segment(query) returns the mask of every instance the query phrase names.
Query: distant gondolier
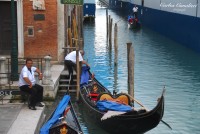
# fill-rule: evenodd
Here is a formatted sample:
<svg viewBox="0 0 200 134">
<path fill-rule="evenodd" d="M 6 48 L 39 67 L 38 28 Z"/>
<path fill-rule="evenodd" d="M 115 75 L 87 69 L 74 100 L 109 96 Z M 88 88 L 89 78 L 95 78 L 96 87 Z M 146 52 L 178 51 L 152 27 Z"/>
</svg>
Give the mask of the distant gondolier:
<svg viewBox="0 0 200 134">
<path fill-rule="evenodd" d="M 133 8 L 133 14 L 135 18 L 139 17 L 137 15 L 138 11 L 138 7 L 135 5 Z"/>
</svg>

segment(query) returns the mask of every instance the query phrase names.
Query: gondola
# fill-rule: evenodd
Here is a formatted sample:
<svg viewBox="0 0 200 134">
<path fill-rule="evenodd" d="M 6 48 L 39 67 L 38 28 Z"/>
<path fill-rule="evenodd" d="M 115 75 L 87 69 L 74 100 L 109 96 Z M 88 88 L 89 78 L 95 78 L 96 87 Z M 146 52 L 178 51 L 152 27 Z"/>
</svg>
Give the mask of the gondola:
<svg viewBox="0 0 200 134">
<path fill-rule="evenodd" d="M 40 130 L 40 134 L 83 134 L 83 132 L 81 128 L 77 118 L 72 104 L 70 100 L 70 96 L 69 95 L 65 95 L 62 99 L 59 104 L 50 117 L 47 121 L 42 127 Z"/>
<path fill-rule="evenodd" d="M 141 24 L 138 18 L 132 16 L 128 16 L 128 25 L 129 29 L 140 29 L 141 28 Z"/>
<path fill-rule="evenodd" d="M 127 112 L 120 112 L 121 107 L 119 111 L 113 111 L 115 112 L 120 114 L 114 114 L 109 117 L 104 118 L 108 113 L 108 117 L 109 115 L 110 110 L 105 111 L 107 110 L 102 111 L 102 109 L 99 109 L 98 105 L 99 101 L 106 101 L 110 99 L 108 98 L 112 98 L 114 99 L 110 101 L 119 101 L 116 103 L 125 103 L 121 105 L 123 105 L 132 107 L 131 103 L 131 99 L 133 99 L 130 95 L 122 93 L 120 94 L 115 94 L 113 95 L 96 79 L 93 76 L 87 69 L 83 69 L 82 71 L 81 80 L 80 99 L 83 104 L 84 110 L 89 118 L 93 121 L 94 121 L 94 124 L 97 124 L 106 131 L 113 134 L 122 134 L 120 133 L 129 134 L 141 134 L 146 132 L 154 128 L 158 125 L 162 118 L 164 113 L 164 90 L 161 96 L 158 100 L 157 105 L 152 110 L 148 110 L 143 108 L 136 110 L 131 110 Z M 122 100 L 116 100 L 121 97 Z M 112 108 L 111 113 L 113 112 Z"/>
</svg>

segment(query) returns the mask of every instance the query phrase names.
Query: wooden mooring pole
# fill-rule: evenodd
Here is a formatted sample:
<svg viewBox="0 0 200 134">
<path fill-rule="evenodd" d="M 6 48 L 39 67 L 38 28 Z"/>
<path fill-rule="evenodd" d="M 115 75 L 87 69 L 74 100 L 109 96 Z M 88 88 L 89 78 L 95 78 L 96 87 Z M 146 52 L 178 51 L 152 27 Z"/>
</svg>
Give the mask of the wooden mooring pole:
<svg viewBox="0 0 200 134">
<path fill-rule="evenodd" d="M 132 43 L 127 43 L 127 61 L 128 75 L 128 92 L 133 98 L 134 96 L 134 50 L 132 46 Z"/>
<path fill-rule="evenodd" d="M 109 39 L 110 35 L 110 15 L 108 15 L 108 34 L 107 38 Z"/>
<path fill-rule="evenodd" d="M 107 28 L 106 26 L 107 30 L 106 28 L 107 34 L 107 38 L 108 36 L 108 9 L 106 9 L 106 24 Z"/>
<path fill-rule="evenodd" d="M 110 50 L 112 47 L 111 48 L 112 45 L 112 25 L 113 19 L 111 18 L 109 26 L 109 42 Z"/>
<path fill-rule="evenodd" d="M 80 29 L 79 27 L 80 31 L 80 41 L 81 39 L 80 44 L 80 48 L 82 51 L 84 47 L 84 43 L 83 38 L 84 40 L 83 36 L 84 38 L 83 33 L 83 6 L 80 6 Z"/>
<path fill-rule="evenodd" d="M 76 57 L 77 71 L 77 86 L 76 90 L 77 88 L 76 97 L 77 102 L 79 99 L 80 83 L 80 70 L 81 68 L 79 62 L 79 55 L 80 41 L 80 34 L 81 34 L 79 29 L 78 32 L 76 28 L 76 31 L 77 33 L 75 37 L 77 39 L 78 37 L 78 40 L 76 42 Z M 79 19 L 82 18 L 80 16 L 81 12 L 80 11 L 82 7 L 83 6 L 77 6 L 77 12 L 78 16 L 77 20 L 78 24 L 78 28 L 80 28 L 82 22 L 83 21 Z"/>
<path fill-rule="evenodd" d="M 117 40 L 118 30 L 117 23 L 115 23 L 114 30 L 114 48 L 115 54 L 114 63 L 115 67 L 117 65 L 118 53 L 118 38 Z"/>
</svg>

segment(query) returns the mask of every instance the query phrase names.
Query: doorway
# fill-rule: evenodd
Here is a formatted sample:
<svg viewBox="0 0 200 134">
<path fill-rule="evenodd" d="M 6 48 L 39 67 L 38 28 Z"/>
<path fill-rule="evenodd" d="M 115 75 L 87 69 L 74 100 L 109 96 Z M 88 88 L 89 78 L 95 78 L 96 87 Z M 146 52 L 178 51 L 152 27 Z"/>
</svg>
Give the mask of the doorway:
<svg viewBox="0 0 200 134">
<path fill-rule="evenodd" d="M 9 55 L 11 54 L 12 44 L 12 29 L 11 20 L 12 22 L 11 17 L 11 2 L 9 1 L 0 1 L 0 55 Z M 17 27 L 17 14 L 16 1 L 14 4 L 15 10 L 16 22 L 15 22 Z M 17 36 L 17 31 L 16 33 L 16 38 Z M 18 43 L 18 41 L 15 42 Z"/>
</svg>

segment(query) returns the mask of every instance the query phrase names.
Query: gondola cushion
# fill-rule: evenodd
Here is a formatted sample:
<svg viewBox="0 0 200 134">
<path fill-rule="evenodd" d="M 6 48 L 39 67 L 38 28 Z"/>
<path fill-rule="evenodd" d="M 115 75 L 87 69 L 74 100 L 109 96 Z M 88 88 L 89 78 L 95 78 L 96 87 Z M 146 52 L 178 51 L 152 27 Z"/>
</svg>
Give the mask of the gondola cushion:
<svg viewBox="0 0 200 134">
<path fill-rule="evenodd" d="M 101 100 L 99 101 L 104 100 L 115 101 L 116 102 L 127 105 L 130 105 L 130 100 L 129 96 L 128 96 L 125 94 L 121 93 L 114 96 L 109 93 L 104 93 L 106 92 L 102 93 L 97 97 L 97 100 Z"/>
<path fill-rule="evenodd" d="M 107 110 L 118 111 L 125 112 L 132 111 L 132 107 L 128 105 L 121 104 L 116 102 L 105 100 L 101 100 L 103 101 L 98 101 L 96 107 L 97 105 L 97 108 L 101 111 L 109 111 Z"/>
<path fill-rule="evenodd" d="M 89 97 L 92 99 L 90 100 L 97 101 L 97 98 L 99 94 L 95 93 L 91 93 L 90 92 Z"/>
</svg>

